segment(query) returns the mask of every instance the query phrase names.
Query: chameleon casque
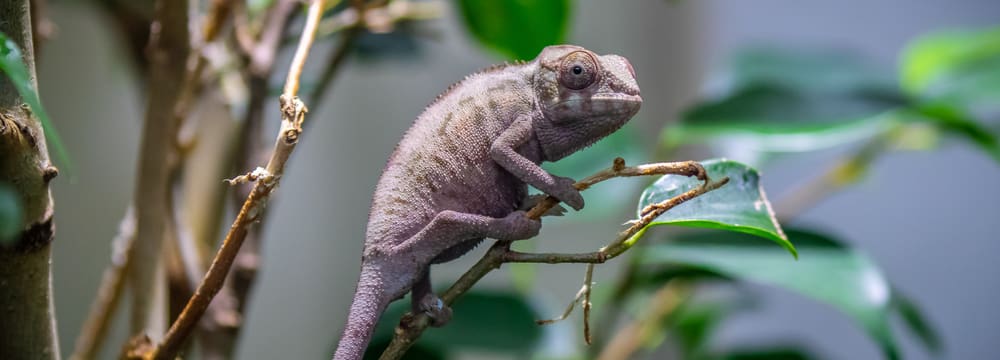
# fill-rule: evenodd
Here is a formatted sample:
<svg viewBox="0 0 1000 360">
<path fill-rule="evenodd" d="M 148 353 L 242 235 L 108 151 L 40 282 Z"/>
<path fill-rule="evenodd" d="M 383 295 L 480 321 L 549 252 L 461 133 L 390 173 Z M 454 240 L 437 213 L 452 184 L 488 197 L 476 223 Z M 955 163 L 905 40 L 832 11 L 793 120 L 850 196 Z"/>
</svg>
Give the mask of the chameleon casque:
<svg viewBox="0 0 1000 360">
<path fill-rule="evenodd" d="M 450 261 L 466 253 L 486 238 L 511 241 L 534 237 L 540 229 L 540 221 L 528 218 L 520 209 L 526 204 L 529 185 L 579 211 L 585 204 L 572 179 L 553 175 L 538 166 L 542 161 L 556 161 L 588 146 L 622 127 L 639 109 L 642 101 L 631 63 L 619 55 L 598 55 L 579 46 L 562 45 L 546 47 L 532 62 L 496 66 L 468 76 L 436 98 L 416 120 L 391 155 L 376 188 L 369 217 L 359 279 L 347 323 L 333 359 L 338 360 L 361 360 L 376 324 L 388 304 L 412 291 L 412 311 L 427 313 L 437 327 L 449 321 L 452 312 L 433 293 L 429 276 L 429 265 Z"/>
</svg>

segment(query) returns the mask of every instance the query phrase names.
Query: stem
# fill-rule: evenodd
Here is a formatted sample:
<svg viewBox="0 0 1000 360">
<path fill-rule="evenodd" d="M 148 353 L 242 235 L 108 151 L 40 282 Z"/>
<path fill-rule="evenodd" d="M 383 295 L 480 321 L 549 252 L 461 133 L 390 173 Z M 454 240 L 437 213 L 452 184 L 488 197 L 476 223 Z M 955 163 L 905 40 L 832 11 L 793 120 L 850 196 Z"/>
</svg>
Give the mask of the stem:
<svg viewBox="0 0 1000 360">
<path fill-rule="evenodd" d="M 183 343 L 195 327 L 214 296 L 220 290 L 251 224 L 255 222 L 260 211 L 266 204 L 283 174 L 286 161 L 297 144 L 306 110 L 304 105 L 296 96 L 300 75 L 315 35 L 316 29 L 324 4 L 324 0 L 315 0 L 310 4 L 308 16 L 296 54 L 292 62 L 285 88 L 285 92 L 281 97 L 282 123 L 275 145 L 274 151 L 265 171 L 265 175 L 259 178 L 236 218 L 206 275 L 178 318 L 173 324 L 161 343 L 153 351 L 150 357 L 154 359 L 171 359 L 175 358 Z"/>
<path fill-rule="evenodd" d="M 51 164 L 42 125 L 7 76 L 0 75 L 0 184 L 17 194 L 22 217 L 19 226 L 21 230 L 10 243 L 0 245 L 0 310 L 4 313 L 0 328 L 0 357 L 31 359 L 60 359 L 60 353 L 55 324 L 55 314 L 52 298 L 51 275 L 51 256 L 54 231 L 53 220 L 54 209 L 48 183 L 59 173 Z M 0 0 L 0 31 L 21 50 L 21 57 L 26 69 L 31 88 L 37 90 L 29 0 Z"/>
<path fill-rule="evenodd" d="M 701 165 L 694 161 L 647 164 L 627 168 L 621 158 L 616 158 L 613 166 L 588 177 L 576 183 L 575 187 L 582 191 L 599 182 L 616 177 L 624 177 L 672 174 L 696 177 L 704 181 L 703 185 L 670 199 L 645 209 L 642 217 L 623 231 L 608 245 L 595 252 L 576 254 L 537 254 L 516 252 L 509 249 L 510 242 L 497 241 L 478 262 L 457 280 L 441 297 L 445 305 L 450 305 L 489 272 L 500 267 L 505 262 L 582 263 L 602 263 L 623 253 L 635 243 L 636 237 L 647 225 L 668 210 L 695 197 L 718 188 L 728 183 L 728 177 L 712 183 Z M 430 323 L 426 314 L 408 314 L 402 318 L 393 338 L 386 350 L 381 355 L 380 360 L 400 359 Z M 537 219 L 558 203 L 556 198 L 549 196 L 527 212 L 527 216 Z M 589 290 L 589 283 L 584 285 L 586 294 Z"/>
</svg>

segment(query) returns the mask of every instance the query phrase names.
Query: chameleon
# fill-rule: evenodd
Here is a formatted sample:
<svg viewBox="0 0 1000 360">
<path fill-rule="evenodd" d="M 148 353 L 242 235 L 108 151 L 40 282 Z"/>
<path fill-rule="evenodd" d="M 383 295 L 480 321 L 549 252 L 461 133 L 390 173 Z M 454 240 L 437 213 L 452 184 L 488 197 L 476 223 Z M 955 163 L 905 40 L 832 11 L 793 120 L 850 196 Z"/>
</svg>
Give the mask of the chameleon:
<svg viewBox="0 0 1000 360">
<path fill-rule="evenodd" d="M 524 209 L 529 200 L 528 185 L 579 211 L 585 204 L 572 179 L 550 174 L 538 165 L 544 161 L 556 161 L 590 145 L 619 129 L 639 111 L 642 100 L 634 71 L 627 58 L 614 54 L 600 55 L 579 46 L 559 45 L 545 47 L 533 61 L 494 66 L 473 74 L 448 88 L 420 114 L 391 154 L 374 191 L 365 238 L 359 280 L 344 330 L 334 356 L 334 360 L 361 360 L 380 316 L 390 303 L 412 291 L 411 311 L 428 315 L 433 326 L 442 326 L 451 319 L 451 310 L 432 292 L 429 265 L 452 261 L 474 248 L 485 238 L 507 241 L 522 240 L 538 235 L 541 221 L 526 217 Z"/>
</svg>

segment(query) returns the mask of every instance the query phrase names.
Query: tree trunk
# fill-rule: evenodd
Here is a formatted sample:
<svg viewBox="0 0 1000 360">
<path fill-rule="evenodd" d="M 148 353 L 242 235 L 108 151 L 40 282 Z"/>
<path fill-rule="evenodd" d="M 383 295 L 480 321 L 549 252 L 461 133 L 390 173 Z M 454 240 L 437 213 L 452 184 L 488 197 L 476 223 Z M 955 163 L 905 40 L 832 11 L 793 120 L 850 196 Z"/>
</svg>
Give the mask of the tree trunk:
<svg viewBox="0 0 1000 360">
<path fill-rule="evenodd" d="M 0 247 L 0 311 L 3 315 L 0 324 L 0 359 L 60 359 L 56 333 L 50 271 L 51 243 L 54 235 L 53 206 L 48 183 L 58 173 L 49 160 L 43 129 L 39 121 L 25 103 L 7 76 L 0 76 L 0 183 L 13 188 L 17 195 L 22 215 L 21 232 L 13 242 Z M 20 48 L 33 88 L 36 88 L 29 0 L 0 0 L 0 30 Z"/>
</svg>

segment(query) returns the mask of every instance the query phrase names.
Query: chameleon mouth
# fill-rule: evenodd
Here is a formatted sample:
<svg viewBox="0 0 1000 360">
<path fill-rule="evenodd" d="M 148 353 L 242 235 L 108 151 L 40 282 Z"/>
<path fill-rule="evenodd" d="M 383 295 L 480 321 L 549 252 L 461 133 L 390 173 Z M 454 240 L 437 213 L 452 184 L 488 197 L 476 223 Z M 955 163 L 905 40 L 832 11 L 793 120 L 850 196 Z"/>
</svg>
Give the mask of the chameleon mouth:
<svg viewBox="0 0 1000 360">
<path fill-rule="evenodd" d="M 642 102 L 642 98 L 637 94 L 633 95 L 620 93 L 599 93 L 593 95 L 587 99 L 567 99 L 556 104 L 556 107 L 569 108 L 577 108 L 582 107 L 590 110 L 595 107 L 604 108 L 608 108 L 627 109 L 640 106 Z"/>
<path fill-rule="evenodd" d="M 630 103 L 634 102 L 641 103 L 643 98 L 638 94 L 612 93 L 600 93 L 592 96 L 590 100 L 599 101 L 617 101 L 621 102 Z"/>
</svg>

